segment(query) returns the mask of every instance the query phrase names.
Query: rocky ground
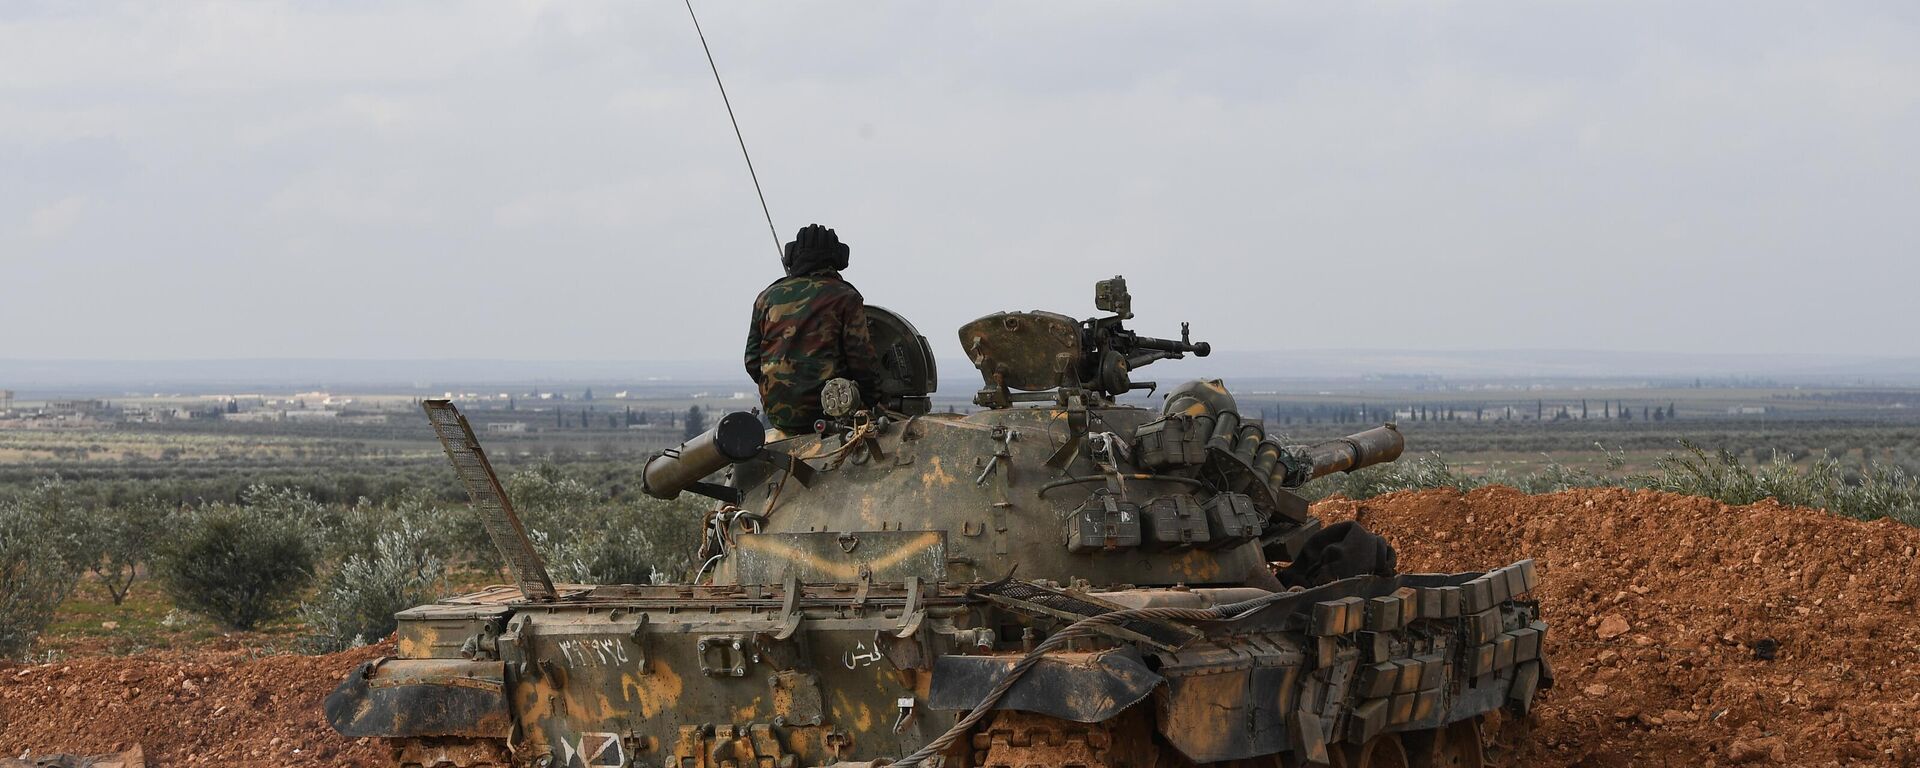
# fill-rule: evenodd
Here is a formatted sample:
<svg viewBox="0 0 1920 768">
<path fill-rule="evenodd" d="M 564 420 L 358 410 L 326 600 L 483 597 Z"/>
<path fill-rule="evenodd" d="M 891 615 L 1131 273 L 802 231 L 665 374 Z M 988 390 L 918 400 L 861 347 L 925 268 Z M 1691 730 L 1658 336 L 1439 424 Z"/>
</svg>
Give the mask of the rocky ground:
<svg viewBox="0 0 1920 768">
<path fill-rule="evenodd" d="M 1334 499 L 1316 507 L 1328 519 L 1356 517 L 1393 540 L 1405 571 L 1492 567 L 1530 556 L 1538 561 L 1542 585 L 1537 596 L 1551 625 L 1548 654 L 1558 682 L 1545 696 L 1530 730 L 1503 764 L 1557 766 L 1920 765 L 1920 575 L 1915 566 L 1920 530 L 1887 521 L 1865 523 L 1766 502 L 1734 509 L 1706 499 L 1608 488 L 1530 497 L 1502 487 L 1471 492 L 1429 491 L 1355 502 Z"/>
<path fill-rule="evenodd" d="M 1356 517 L 1393 540 L 1405 571 L 1487 569 L 1531 556 L 1541 567 L 1539 598 L 1552 625 L 1548 649 L 1558 685 L 1544 695 L 1532 722 L 1501 728 L 1500 764 L 1519 766 L 1917 765 L 1920 757 L 1920 575 L 1915 566 L 1920 530 L 1888 522 L 1864 523 L 1768 503 L 1732 508 L 1704 499 L 1605 488 L 1532 497 L 1494 487 L 1473 492 L 1425 491 L 1363 501 L 1330 500 L 1315 509 L 1330 520 Z M 49 665 L 0 666 L 0 753 L 61 751 L 102 754 L 140 744 L 152 765 L 289 766 L 378 765 L 379 746 L 338 738 L 321 722 L 319 702 L 354 664 L 391 650 L 375 647 L 331 656 L 263 655 L 243 649 L 148 652 L 126 657 L 79 657 Z"/>
</svg>

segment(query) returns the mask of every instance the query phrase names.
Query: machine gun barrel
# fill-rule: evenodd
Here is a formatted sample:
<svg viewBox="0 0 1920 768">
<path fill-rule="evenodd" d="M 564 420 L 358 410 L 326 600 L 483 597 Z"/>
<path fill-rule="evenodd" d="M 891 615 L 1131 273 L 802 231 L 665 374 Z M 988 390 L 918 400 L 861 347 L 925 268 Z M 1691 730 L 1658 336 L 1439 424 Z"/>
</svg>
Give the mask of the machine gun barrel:
<svg viewBox="0 0 1920 768">
<path fill-rule="evenodd" d="M 664 451 L 648 461 L 643 470 L 643 491 L 651 497 L 671 500 L 687 489 L 699 491 L 705 486 L 703 479 L 733 464 L 748 461 L 758 456 L 764 444 L 765 432 L 758 418 L 748 412 L 732 412 L 721 418 L 716 426 L 672 449 Z"/>
<path fill-rule="evenodd" d="M 1141 350 L 1150 350 L 1184 354 L 1190 352 L 1200 357 L 1207 357 L 1211 351 L 1209 342 L 1191 342 L 1184 340 L 1166 339 L 1142 336 L 1134 336 L 1131 341 L 1133 348 Z"/>
<path fill-rule="evenodd" d="M 1312 466 L 1308 479 L 1313 479 L 1337 472 L 1352 471 L 1397 459 L 1404 449 L 1405 441 L 1393 423 L 1388 424 L 1345 437 L 1313 445 L 1306 450 Z"/>
</svg>

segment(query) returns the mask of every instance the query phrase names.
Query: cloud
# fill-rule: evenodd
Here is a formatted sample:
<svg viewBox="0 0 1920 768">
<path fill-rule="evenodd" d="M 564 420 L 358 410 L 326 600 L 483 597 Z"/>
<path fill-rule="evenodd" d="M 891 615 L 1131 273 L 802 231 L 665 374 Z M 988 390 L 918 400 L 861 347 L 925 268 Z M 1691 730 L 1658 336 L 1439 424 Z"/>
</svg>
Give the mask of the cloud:
<svg viewBox="0 0 1920 768">
<path fill-rule="evenodd" d="M 952 358 L 951 328 L 991 310 L 1042 307 L 1085 315 L 1090 281 L 1123 272 L 1139 297 L 1142 331 L 1171 331 L 1181 319 L 1223 348 L 1567 348 L 1920 353 L 1902 308 L 1920 269 L 1910 203 L 1920 189 L 1920 57 L 1913 14 L 1897 3 L 1840 5 L 1599 3 L 705 4 L 698 5 L 782 237 L 811 220 L 838 227 L 855 249 L 851 276 L 874 301 L 905 312 Z M 372 1 L 348 3 L 10 4 L 0 11 L 0 222 L 0 252 L 32 262 L 0 288 L 0 324 L 72 317 L 10 353 L 30 357 L 182 356 L 170 339 L 221 339 L 221 356 L 407 357 L 425 354 L 410 330 L 441 320 L 420 286 L 475 308 L 432 355 L 482 357 L 723 359 L 733 354 L 751 296 L 777 272 L 758 202 L 684 8 L 671 3 L 524 2 L 425 6 Z M 1853 332 L 1779 319 L 1846 314 Z M 49 287 L 79 282 L 100 290 L 56 299 Z M 44 213 L 68 223 L 59 239 L 41 238 Z"/>
<path fill-rule="evenodd" d="M 30 232 L 35 239 L 43 241 L 59 240 L 64 237 L 80 223 L 85 212 L 86 202 L 85 198 L 73 195 L 33 210 L 28 225 Z"/>
</svg>

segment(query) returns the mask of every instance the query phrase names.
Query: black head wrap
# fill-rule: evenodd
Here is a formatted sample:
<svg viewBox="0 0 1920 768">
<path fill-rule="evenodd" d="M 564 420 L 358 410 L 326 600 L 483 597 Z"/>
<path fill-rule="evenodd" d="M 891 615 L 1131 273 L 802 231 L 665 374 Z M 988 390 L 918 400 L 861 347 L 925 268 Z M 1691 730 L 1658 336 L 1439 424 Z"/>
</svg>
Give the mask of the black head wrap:
<svg viewBox="0 0 1920 768">
<path fill-rule="evenodd" d="M 795 240 L 786 244 L 782 259 L 783 266 L 789 276 L 803 275 L 823 270 L 844 270 L 848 265 L 850 247 L 840 242 L 834 230 L 817 224 L 810 224 L 798 232 Z"/>
</svg>

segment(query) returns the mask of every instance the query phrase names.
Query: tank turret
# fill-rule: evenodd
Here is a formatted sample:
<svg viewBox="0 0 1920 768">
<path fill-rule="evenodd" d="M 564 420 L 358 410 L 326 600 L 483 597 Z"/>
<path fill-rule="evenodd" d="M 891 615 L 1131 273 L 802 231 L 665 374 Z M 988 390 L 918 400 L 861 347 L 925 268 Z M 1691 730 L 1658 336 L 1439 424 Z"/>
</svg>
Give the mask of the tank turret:
<svg viewBox="0 0 1920 768">
<path fill-rule="evenodd" d="M 822 399 L 828 414 L 810 435 L 763 433 L 754 414 L 740 413 L 645 465 L 645 492 L 667 498 L 686 491 L 713 497 L 697 572 L 668 585 L 551 585 L 465 423 L 443 402 L 435 423 L 477 505 L 514 565 L 518 583 L 401 613 L 400 656 L 358 669 L 327 703 L 331 722 L 347 735 L 390 738 L 399 764 L 553 766 L 815 766 L 856 764 L 1137 766 L 1210 764 L 1479 765 L 1479 719 L 1502 706 L 1524 713 L 1550 679 L 1539 651 L 1545 626 L 1527 595 L 1538 577 L 1530 560 L 1487 572 L 1394 574 L 1391 560 L 1341 559 L 1341 548 L 1384 543 L 1349 524 L 1324 528 L 1295 489 L 1314 478 L 1397 459 L 1405 440 L 1392 424 L 1313 445 L 1292 444 L 1241 410 L 1223 381 L 1203 378 L 1166 388 L 1153 408 L 1123 403 L 1122 394 L 1162 389 L 1136 377 L 1147 364 L 1212 352 L 1183 325 L 1178 338 L 1143 337 L 1124 325 L 1134 315 L 1123 278 L 1099 281 L 1091 320 L 1043 311 L 995 312 L 961 326 L 958 340 L 982 378 L 970 414 L 932 412 L 933 361 L 925 340 L 899 315 L 874 307 L 871 326 L 885 369 L 878 403 L 864 403 L 850 384 L 830 384 Z M 1314 563 L 1306 582 L 1288 564 Z"/>
</svg>

